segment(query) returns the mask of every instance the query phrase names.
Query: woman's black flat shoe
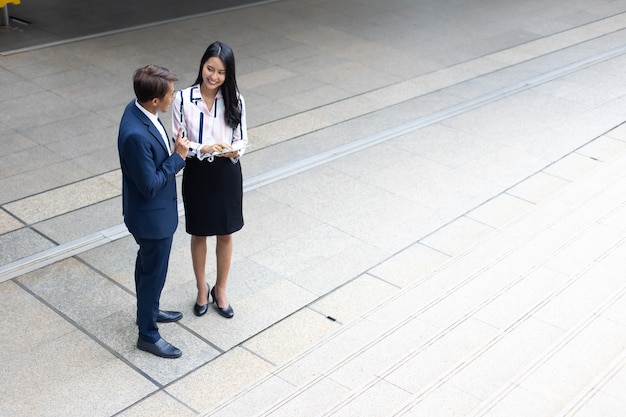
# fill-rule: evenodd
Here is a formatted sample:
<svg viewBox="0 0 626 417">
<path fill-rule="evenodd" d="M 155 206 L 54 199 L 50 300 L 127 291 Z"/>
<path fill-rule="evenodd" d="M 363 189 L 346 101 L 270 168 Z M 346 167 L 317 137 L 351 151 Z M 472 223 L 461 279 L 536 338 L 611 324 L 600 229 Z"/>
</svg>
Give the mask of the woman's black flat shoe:
<svg viewBox="0 0 626 417">
<path fill-rule="evenodd" d="M 208 309 L 208 305 L 209 299 L 207 299 L 207 304 L 205 304 L 201 306 L 196 303 L 194 306 L 194 313 L 196 316 L 200 316 L 205 315 Z M 207 282 L 207 289 L 209 289 L 209 285 Z"/>
<path fill-rule="evenodd" d="M 214 293 L 214 288 L 212 288 L 210 293 L 212 298 L 215 305 L 216 310 L 224 317 L 227 318 L 231 318 L 234 316 L 234 312 L 231 306 L 229 305 L 228 307 L 224 308 L 219 307 L 219 306 Z"/>
</svg>

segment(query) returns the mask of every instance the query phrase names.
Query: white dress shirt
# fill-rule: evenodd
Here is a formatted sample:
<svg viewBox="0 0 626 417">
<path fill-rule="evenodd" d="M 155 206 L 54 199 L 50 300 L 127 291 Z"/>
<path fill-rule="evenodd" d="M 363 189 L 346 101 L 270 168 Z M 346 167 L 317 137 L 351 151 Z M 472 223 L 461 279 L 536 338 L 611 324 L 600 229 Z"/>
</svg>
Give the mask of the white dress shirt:
<svg viewBox="0 0 626 417">
<path fill-rule="evenodd" d="M 171 155 L 171 150 L 168 137 L 163 125 L 160 121 L 157 115 L 150 112 L 140 105 L 136 99 L 135 103 L 138 108 L 147 116 L 160 133 L 162 138 L 164 142 L 169 155 Z"/>
</svg>

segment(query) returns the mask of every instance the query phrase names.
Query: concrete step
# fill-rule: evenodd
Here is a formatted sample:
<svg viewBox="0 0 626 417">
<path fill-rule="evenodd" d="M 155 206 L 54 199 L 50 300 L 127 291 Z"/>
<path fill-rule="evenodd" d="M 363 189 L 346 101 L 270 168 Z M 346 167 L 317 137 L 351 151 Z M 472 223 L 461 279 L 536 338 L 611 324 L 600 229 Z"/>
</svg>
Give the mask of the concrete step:
<svg viewBox="0 0 626 417">
<path fill-rule="evenodd" d="M 626 408 L 626 349 L 593 380 L 569 403 L 558 413 L 553 417 L 564 417 L 603 416 L 607 417 L 611 416 L 618 417 L 623 415 Z"/>
<path fill-rule="evenodd" d="M 554 416 L 573 408 L 578 397 L 589 397 L 593 392 L 589 383 L 603 375 L 610 374 L 619 364 L 626 344 L 625 326 L 615 320 L 615 311 L 626 312 L 626 285 L 622 285 L 614 294 L 609 296 L 574 326 L 560 336 L 546 348 L 541 347 L 551 339 L 538 332 L 545 331 L 546 323 L 529 322 L 519 327 L 519 331 L 497 340 L 493 339 L 458 363 L 456 367 L 416 395 L 391 415 L 398 416 L 432 415 L 433 405 L 441 407 L 445 404 L 446 415 L 457 416 Z M 475 398 L 483 398 L 488 391 L 493 391 L 479 405 L 470 410 Z M 452 395 L 461 398 L 466 397 L 464 401 L 445 402 Z M 621 255 L 626 254 L 622 249 Z"/>
<path fill-rule="evenodd" d="M 588 384 L 611 367 L 626 347 L 626 289 L 622 273 L 626 268 L 626 177 L 623 169 L 626 153 L 622 153 L 581 179 L 573 183 L 442 267 L 337 331 L 203 414 L 207 416 L 257 415 L 270 416 L 382 416 L 386 415 L 473 416 L 550 416 L 565 409 L 580 396 L 587 398 Z"/>
</svg>

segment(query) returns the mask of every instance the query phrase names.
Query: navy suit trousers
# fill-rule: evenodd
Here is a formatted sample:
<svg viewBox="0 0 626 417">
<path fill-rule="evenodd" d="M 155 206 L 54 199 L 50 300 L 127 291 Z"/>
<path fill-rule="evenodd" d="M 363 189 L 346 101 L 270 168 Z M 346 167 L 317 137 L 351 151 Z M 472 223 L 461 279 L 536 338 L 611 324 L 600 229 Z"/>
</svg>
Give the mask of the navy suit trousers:
<svg viewBox="0 0 626 417">
<path fill-rule="evenodd" d="M 162 239 L 145 239 L 134 237 L 139 246 L 137 254 L 135 269 L 135 280 L 137 299 L 137 321 L 139 332 L 139 337 L 146 342 L 154 343 L 160 339 L 157 323 L 160 296 L 165 283 L 173 237 Z"/>
</svg>

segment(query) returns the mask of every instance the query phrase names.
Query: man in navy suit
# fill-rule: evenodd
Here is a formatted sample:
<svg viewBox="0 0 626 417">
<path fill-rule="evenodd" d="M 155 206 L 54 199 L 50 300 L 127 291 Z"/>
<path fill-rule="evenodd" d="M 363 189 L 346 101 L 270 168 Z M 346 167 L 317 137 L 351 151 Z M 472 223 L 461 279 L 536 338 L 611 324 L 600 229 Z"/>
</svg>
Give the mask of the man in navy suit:
<svg viewBox="0 0 626 417">
<path fill-rule="evenodd" d="M 165 282 L 174 232 L 178 224 L 178 207 L 175 175 L 184 167 L 190 141 L 178 133 L 172 149 L 166 132 L 158 117 L 158 113 L 167 111 L 173 99 L 177 77 L 166 69 L 152 64 L 134 71 L 133 82 L 136 99 L 127 104 L 120 123 L 118 139 L 118 148 L 123 181 L 122 190 L 124 223 L 139 245 L 135 267 L 135 279 L 137 302 L 138 348 L 161 357 L 176 358 L 182 355 L 181 351 L 160 337 L 157 322 L 174 322 L 182 319 L 182 313 L 173 311 L 163 311 L 159 309 L 160 296 Z"/>
</svg>

